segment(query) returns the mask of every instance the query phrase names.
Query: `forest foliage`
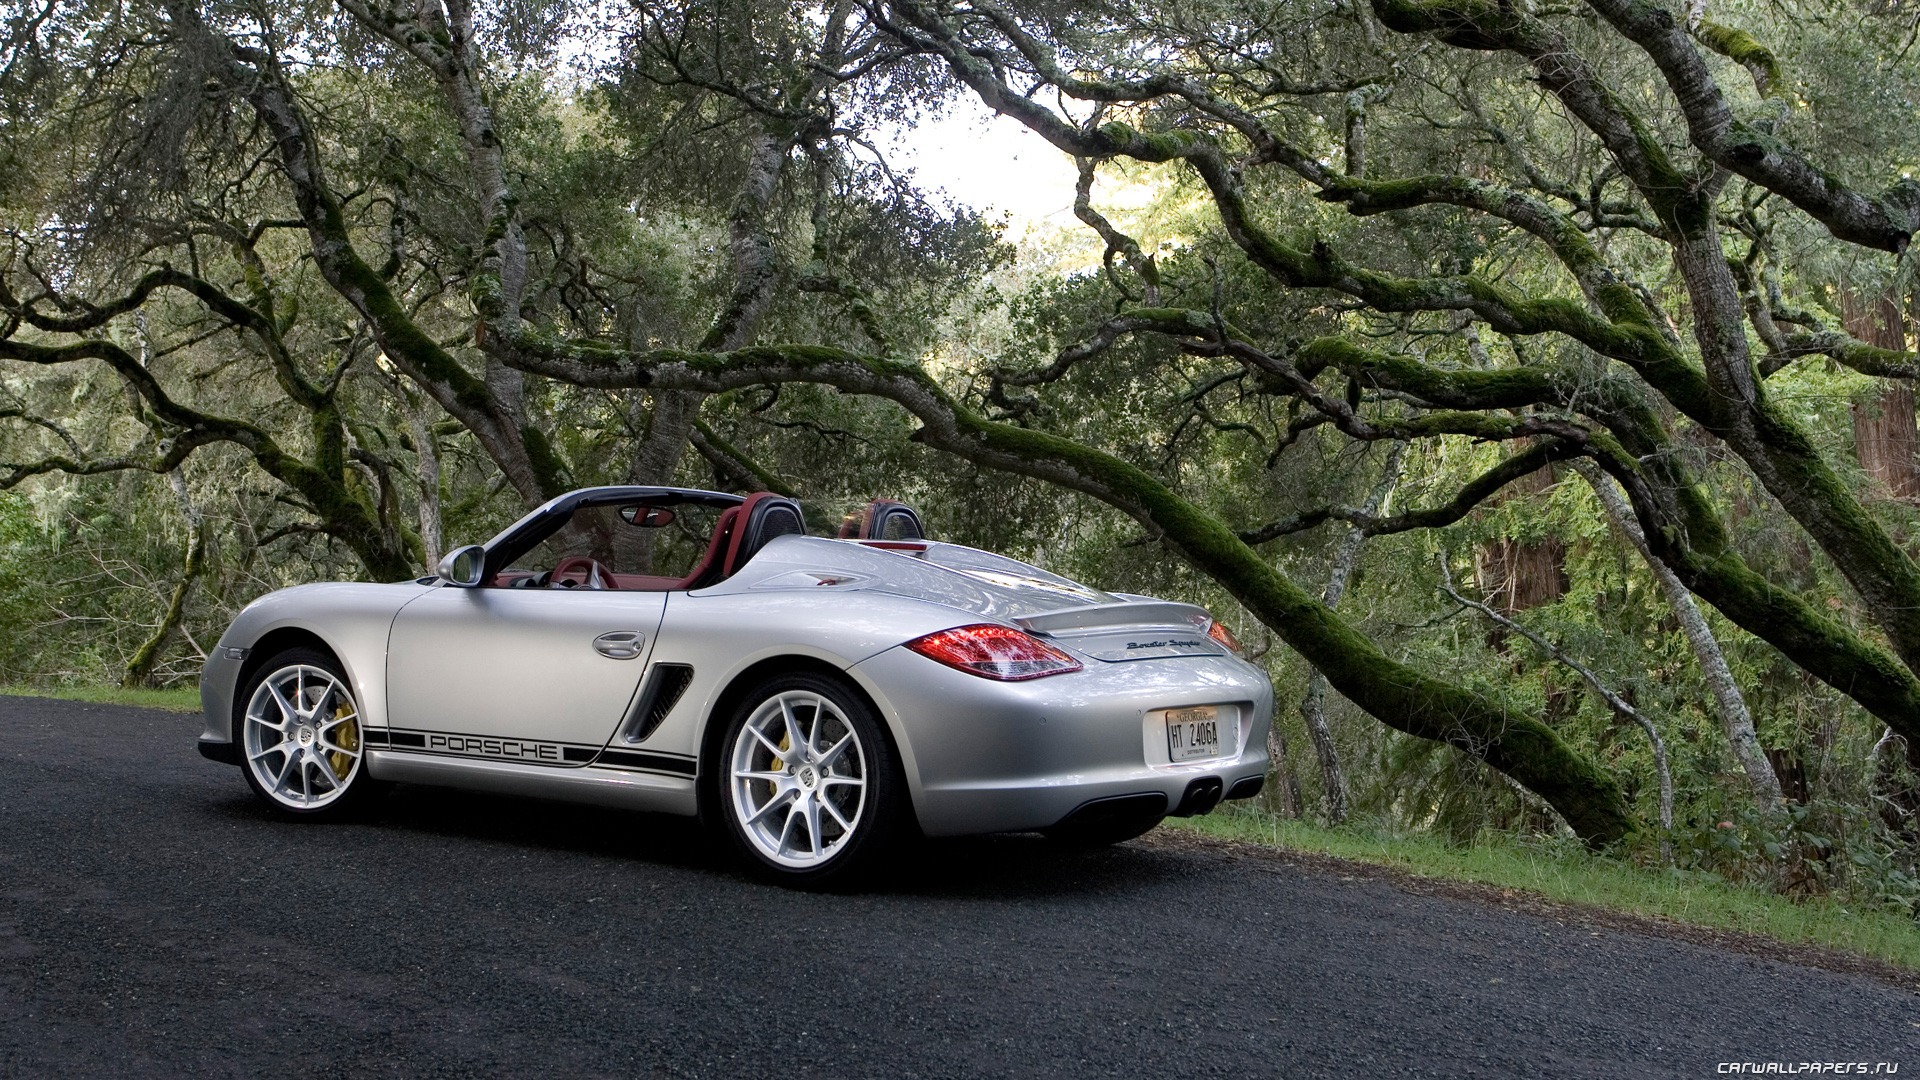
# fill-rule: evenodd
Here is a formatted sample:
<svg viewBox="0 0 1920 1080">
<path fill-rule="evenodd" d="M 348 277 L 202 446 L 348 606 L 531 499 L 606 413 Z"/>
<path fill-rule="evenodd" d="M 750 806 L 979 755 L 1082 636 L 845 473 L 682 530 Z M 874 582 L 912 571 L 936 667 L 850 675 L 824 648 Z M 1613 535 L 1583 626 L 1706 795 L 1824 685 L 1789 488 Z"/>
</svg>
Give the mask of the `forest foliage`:
<svg viewBox="0 0 1920 1080">
<path fill-rule="evenodd" d="M 1912 235 L 1920 225 L 1920 11 L 1897 1 L 1202 0 L 1184 4 L 829 0 L 537 0 L 477 8 L 462 0 L 4 0 L 0 42 L 0 681 L 188 683 L 228 619 L 255 595 L 302 580 L 410 578 L 568 487 L 633 481 L 796 493 L 821 531 L 876 494 L 913 502 L 939 537 L 1006 552 L 1108 587 L 1204 602 L 1233 626 L 1278 689 L 1273 811 L 1473 836 L 1489 831 L 1559 837 L 1803 893 L 1834 891 L 1920 915 L 1920 446 Z M 963 104 L 1012 117 L 1075 161 L 1074 219 L 1017 236 L 888 156 L 899 137 Z"/>
</svg>

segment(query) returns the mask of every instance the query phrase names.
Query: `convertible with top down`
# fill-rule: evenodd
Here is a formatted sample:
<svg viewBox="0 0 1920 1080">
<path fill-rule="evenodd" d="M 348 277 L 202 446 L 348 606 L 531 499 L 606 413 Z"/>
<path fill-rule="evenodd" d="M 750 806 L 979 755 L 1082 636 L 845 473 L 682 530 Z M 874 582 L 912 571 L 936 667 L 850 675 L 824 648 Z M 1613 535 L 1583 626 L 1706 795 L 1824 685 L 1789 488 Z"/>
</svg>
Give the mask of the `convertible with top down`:
<svg viewBox="0 0 1920 1080">
<path fill-rule="evenodd" d="M 442 785 L 702 817 L 769 877 L 796 883 L 827 883 L 875 867 L 898 838 L 1036 830 L 1069 843 L 1113 843 L 1144 833 L 1168 814 L 1193 815 L 1260 790 L 1273 692 L 1264 672 L 1241 658 L 1231 634 L 1202 607 L 1094 589 L 1008 557 L 927 539 L 918 513 L 901 503 L 878 499 L 831 537 L 809 535 L 800 505 L 784 496 L 631 486 L 579 489 L 542 505 L 486 543 L 451 551 L 433 576 L 396 584 L 318 583 L 273 592 L 245 608 L 213 649 L 202 678 L 205 757 L 238 766 L 256 795 L 289 816 L 344 814 L 389 782 Z"/>
</svg>

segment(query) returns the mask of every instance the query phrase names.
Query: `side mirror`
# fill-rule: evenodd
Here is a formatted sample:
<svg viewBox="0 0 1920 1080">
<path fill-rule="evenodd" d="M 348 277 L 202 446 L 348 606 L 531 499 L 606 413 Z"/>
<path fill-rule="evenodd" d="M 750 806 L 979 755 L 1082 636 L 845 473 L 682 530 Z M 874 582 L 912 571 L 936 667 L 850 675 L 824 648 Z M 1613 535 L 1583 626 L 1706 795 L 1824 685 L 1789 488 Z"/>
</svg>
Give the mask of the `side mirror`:
<svg viewBox="0 0 1920 1080">
<path fill-rule="evenodd" d="M 485 565 L 485 549 L 478 545 L 469 545 L 452 550 L 442 559 L 436 570 L 437 576 L 450 585 L 463 588 L 472 588 L 481 584 Z"/>
</svg>

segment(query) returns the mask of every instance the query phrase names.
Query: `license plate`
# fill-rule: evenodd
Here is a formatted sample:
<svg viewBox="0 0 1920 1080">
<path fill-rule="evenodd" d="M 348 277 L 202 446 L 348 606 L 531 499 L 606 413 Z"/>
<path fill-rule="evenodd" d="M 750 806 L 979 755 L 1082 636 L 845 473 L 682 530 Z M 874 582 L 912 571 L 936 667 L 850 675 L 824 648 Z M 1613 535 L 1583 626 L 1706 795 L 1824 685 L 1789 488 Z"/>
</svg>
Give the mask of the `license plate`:
<svg viewBox="0 0 1920 1080">
<path fill-rule="evenodd" d="M 1165 719 L 1169 761 L 1174 763 L 1217 757 L 1221 754 L 1218 708 L 1214 706 L 1197 707 L 1166 710 Z"/>
</svg>

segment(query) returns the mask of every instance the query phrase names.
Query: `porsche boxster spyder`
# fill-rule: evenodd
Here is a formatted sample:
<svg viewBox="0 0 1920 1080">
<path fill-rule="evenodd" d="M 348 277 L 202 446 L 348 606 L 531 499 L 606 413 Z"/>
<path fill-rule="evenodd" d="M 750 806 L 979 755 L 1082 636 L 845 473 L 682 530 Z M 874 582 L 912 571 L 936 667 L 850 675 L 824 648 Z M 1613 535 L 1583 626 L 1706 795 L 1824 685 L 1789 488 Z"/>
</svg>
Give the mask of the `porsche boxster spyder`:
<svg viewBox="0 0 1920 1080">
<path fill-rule="evenodd" d="M 451 551 L 432 576 L 397 584 L 321 583 L 275 591 L 246 607 L 217 644 L 203 672 L 204 757 L 238 766 L 255 794 L 286 815 L 326 816 L 344 813 L 390 782 L 444 785 L 702 817 L 771 878 L 818 884 L 884 865 L 883 855 L 899 838 L 1034 830 L 1069 843 L 1112 843 L 1144 833 L 1168 814 L 1193 815 L 1260 790 L 1273 692 L 1263 671 L 1240 658 L 1231 634 L 1202 607 L 1094 589 L 1011 558 L 929 539 L 911 507 L 879 499 L 830 537 L 809 535 L 799 504 L 776 494 L 735 495 L 660 487 L 597 487 L 554 498 L 486 543 Z"/>
</svg>

